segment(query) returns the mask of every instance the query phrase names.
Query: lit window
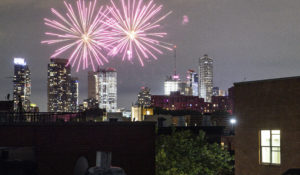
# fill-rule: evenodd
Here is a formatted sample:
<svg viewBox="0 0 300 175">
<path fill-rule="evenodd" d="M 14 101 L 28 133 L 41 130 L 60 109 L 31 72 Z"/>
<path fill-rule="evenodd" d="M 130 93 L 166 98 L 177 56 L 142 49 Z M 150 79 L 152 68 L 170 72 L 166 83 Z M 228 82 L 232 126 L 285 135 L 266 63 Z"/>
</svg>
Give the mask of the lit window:
<svg viewBox="0 0 300 175">
<path fill-rule="evenodd" d="M 280 130 L 261 130 L 260 136 L 261 134 L 260 147 L 260 162 L 263 164 L 277 164 L 277 165 L 281 163 L 280 141 Z"/>
</svg>

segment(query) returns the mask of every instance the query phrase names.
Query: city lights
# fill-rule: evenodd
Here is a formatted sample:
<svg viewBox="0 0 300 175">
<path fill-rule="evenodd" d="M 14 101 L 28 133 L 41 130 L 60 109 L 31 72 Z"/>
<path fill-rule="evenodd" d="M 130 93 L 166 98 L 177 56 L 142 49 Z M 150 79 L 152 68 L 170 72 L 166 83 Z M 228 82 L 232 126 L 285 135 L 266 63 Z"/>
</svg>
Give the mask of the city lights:
<svg viewBox="0 0 300 175">
<path fill-rule="evenodd" d="M 14 64 L 19 65 L 25 66 L 26 64 L 25 59 L 23 58 L 14 58 Z"/>
</svg>

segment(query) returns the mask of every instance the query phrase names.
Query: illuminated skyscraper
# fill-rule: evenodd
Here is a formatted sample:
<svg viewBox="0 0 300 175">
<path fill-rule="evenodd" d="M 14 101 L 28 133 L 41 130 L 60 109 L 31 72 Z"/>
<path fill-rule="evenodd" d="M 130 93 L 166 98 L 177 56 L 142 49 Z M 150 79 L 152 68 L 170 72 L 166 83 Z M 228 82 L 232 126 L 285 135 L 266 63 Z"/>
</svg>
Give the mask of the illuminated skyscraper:
<svg viewBox="0 0 300 175">
<path fill-rule="evenodd" d="M 70 112 L 78 112 L 78 104 L 79 106 L 78 102 L 79 88 L 79 84 L 78 79 L 77 77 L 73 77 L 71 78 L 70 87 Z"/>
<path fill-rule="evenodd" d="M 187 88 L 188 88 L 192 91 L 187 95 L 198 96 L 198 74 L 194 72 L 196 71 L 192 70 L 188 70 L 187 75 Z"/>
<path fill-rule="evenodd" d="M 107 112 L 116 112 L 117 110 L 117 73 L 115 69 L 113 68 L 109 68 L 107 69 L 101 69 L 97 72 L 98 76 L 98 85 L 99 97 L 97 97 L 99 100 L 99 108 L 104 109 L 106 109 Z"/>
<path fill-rule="evenodd" d="M 181 95 L 186 95 L 186 90 L 185 92 L 186 84 L 186 83 L 181 81 L 178 75 L 174 75 L 174 76 L 167 77 L 167 78 L 164 83 L 164 95 L 170 95 L 172 91 L 173 92 L 179 91 Z"/>
<path fill-rule="evenodd" d="M 140 106 L 146 107 L 150 107 L 151 105 L 151 98 L 150 89 L 147 87 L 142 87 L 138 95 L 138 99 L 137 104 Z"/>
<path fill-rule="evenodd" d="M 199 96 L 200 98 L 204 98 L 205 102 L 211 102 L 212 93 L 213 83 L 213 59 L 208 57 L 208 55 L 204 55 L 203 57 L 199 59 Z"/>
<path fill-rule="evenodd" d="M 28 66 L 27 65 L 27 64 L 23 58 L 14 58 L 14 75 L 13 84 L 14 90 L 13 94 L 14 104 L 14 110 L 17 111 L 17 110 L 28 111 L 30 110 L 30 98 L 29 100 L 31 93 L 31 80 L 30 76 L 31 74 Z M 21 99 L 21 103 L 19 103 L 20 101 Z M 23 105 L 18 105 L 21 104 Z"/>
<path fill-rule="evenodd" d="M 89 71 L 88 74 L 88 99 L 94 99 L 98 101 L 99 99 L 98 100 L 99 94 L 99 89 L 98 74 L 97 72 Z"/>
<path fill-rule="evenodd" d="M 219 91 L 220 91 L 219 87 L 213 87 L 212 92 L 212 96 L 219 96 Z"/>
<path fill-rule="evenodd" d="M 55 59 L 51 59 L 50 64 L 48 64 L 48 112 L 76 112 L 75 108 L 73 105 L 78 102 L 78 80 L 76 83 L 76 80 L 72 81 L 71 74 L 71 67 L 66 65 L 68 61 L 67 59 L 53 58 Z"/>
</svg>

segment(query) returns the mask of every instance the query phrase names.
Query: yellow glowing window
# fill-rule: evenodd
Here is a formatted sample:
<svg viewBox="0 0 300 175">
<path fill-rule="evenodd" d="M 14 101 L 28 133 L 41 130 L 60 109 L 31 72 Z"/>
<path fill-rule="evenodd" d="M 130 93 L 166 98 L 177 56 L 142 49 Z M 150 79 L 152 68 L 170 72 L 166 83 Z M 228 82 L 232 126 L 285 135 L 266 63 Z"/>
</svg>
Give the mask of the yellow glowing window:
<svg viewBox="0 0 300 175">
<path fill-rule="evenodd" d="M 277 165 L 281 163 L 280 138 L 280 130 L 261 130 L 260 135 L 260 163 L 265 164 L 273 164 Z"/>
</svg>

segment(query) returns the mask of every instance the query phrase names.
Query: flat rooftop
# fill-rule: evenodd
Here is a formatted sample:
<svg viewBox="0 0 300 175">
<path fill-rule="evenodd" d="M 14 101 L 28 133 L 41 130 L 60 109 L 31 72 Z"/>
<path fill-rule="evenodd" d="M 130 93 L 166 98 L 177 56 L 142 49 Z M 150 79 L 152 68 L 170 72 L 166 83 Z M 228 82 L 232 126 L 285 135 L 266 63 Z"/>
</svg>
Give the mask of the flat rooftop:
<svg viewBox="0 0 300 175">
<path fill-rule="evenodd" d="M 269 79 L 255 80 L 251 81 L 237 82 L 234 83 L 235 86 L 238 85 L 250 84 L 255 83 L 260 83 L 267 82 L 278 81 L 293 80 L 299 79 L 300 81 L 300 76 L 295 76 L 293 77 L 289 77 L 273 78 Z"/>
</svg>

